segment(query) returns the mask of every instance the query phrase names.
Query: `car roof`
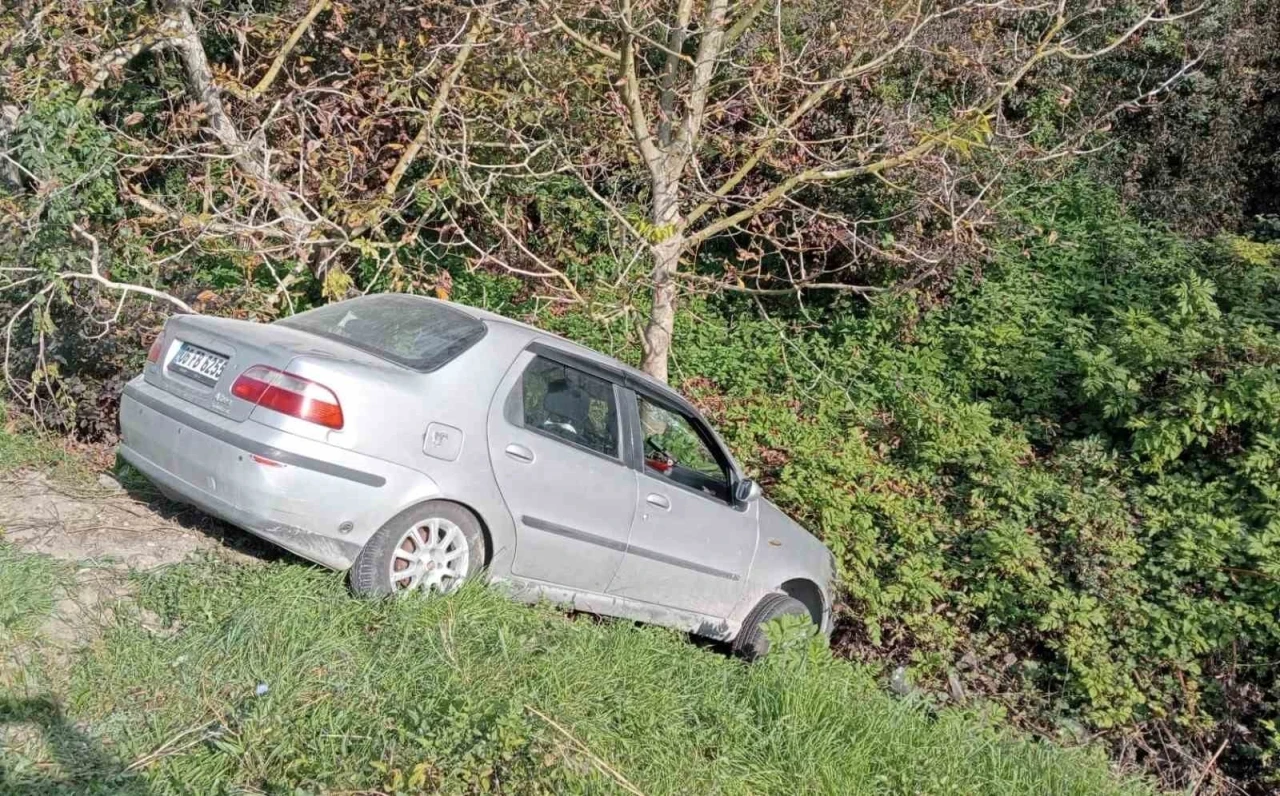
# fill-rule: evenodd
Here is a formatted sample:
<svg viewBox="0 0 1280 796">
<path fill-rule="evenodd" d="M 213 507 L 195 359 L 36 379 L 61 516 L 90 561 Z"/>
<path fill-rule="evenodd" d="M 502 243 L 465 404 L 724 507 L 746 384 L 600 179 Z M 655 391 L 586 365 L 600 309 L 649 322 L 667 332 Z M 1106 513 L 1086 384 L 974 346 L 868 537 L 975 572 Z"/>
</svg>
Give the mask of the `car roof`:
<svg viewBox="0 0 1280 796">
<path fill-rule="evenodd" d="M 525 337 L 526 345 L 539 343 L 569 355 L 596 367 L 628 386 L 653 395 L 701 419 L 701 412 L 677 391 L 647 374 L 616 359 L 552 333 L 491 311 L 455 302 L 411 294 L 391 294 L 410 296 L 421 301 L 443 305 L 468 315 L 489 325 L 498 325 Z M 376 300 L 381 294 L 369 294 L 349 301 Z M 710 424 L 706 424 L 709 431 L 719 439 L 719 434 Z M 738 468 L 737 461 L 732 461 L 733 467 Z"/>
<path fill-rule="evenodd" d="M 548 342 L 567 353 L 595 364 L 626 380 L 637 384 L 677 403 L 682 407 L 692 408 L 684 397 L 668 385 L 621 361 L 555 334 L 530 325 L 487 310 L 421 296 L 425 300 L 448 304 L 489 324 L 500 324 L 525 334 L 530 342 Z"/>
</svg>

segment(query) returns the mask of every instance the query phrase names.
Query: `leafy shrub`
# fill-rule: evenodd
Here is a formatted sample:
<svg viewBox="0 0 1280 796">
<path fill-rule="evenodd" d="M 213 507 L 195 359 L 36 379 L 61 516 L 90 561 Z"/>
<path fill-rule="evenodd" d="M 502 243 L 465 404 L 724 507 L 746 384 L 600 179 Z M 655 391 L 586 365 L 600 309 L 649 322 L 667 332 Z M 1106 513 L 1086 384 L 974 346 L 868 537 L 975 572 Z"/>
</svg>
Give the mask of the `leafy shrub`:
<svg viewBox="0 0 1280 796">
<path fill-rule="evenodd" d="M 732 308 L 686 337 L 676 359 L 711 380 L 691 379 L 685 388 L 719 419 L 732 443 L 785 509 L 822 535 L 840 559 L 847 597 L 842 642 L 851 655 L 915 665 L 924 679 L 942 682 L 959 665 L 974 686 L 1013 693 L 1018 710 L 1081 719 L 1094 728 L 1136 737 L 1175 787 L 1191 784 L 1182 753 L 1207 757 L 1225 740 L 1221 763 L 1241 778 L 1266 777 L 1280 749 L 1274 725 L 1280 706 L 1274 661 L 1280 657 L 1280 467 L 1279 247 L 1236 239 L 1190 243 L 1131 220 L 1107 192 L 1074 180 L 1052 191 L 1033 191 L 1009 228 L 1011 236 L 988 264 L 959 273 L 948 306 L 922 315 L 909 300 L 883 299 L 865 313 L 850 307 L 827 307 L 825 327 L 803 331 L 797 315 L 786 326 L 734 316 Z"/>
<path fill-rule="evenodd" d="M 161 322 L 162 312 L 136 299 L 121 305 L 119 295 L 102 291 L 85 279 L 59 279 L 59 274 L 88 272 L 90 250 L 74 230 L 88 218 L 112 225 L 125 219 L 111 171 L 113 139 L 106 127 L 76 103 L 73 88 L 55 83 L 21 117 L 6 144 L 35 184 L 0 184 L 0 271 L 15 274 L 0 294 L 0 316 L 5 319 L 4 351 L 6 386 L 18 392 L 8 397 L 31 411 L 46 426 L 91 441 L 114 440 L 118 397 L 125 381 L 139 370 L 152 336 Z M 127 282 L 143 283 L 155 280 L 152 252 L 126 229 L 100 254 L 100 273 Z"/>
</svg>

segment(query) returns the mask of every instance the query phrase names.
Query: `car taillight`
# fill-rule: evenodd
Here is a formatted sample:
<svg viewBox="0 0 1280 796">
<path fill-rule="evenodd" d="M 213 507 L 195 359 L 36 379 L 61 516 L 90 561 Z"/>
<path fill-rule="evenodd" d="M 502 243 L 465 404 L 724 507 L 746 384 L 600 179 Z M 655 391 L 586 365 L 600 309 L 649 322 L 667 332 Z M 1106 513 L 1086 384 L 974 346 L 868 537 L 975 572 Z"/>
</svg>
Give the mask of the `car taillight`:
<svg viewBox="0 0 1280 796">
<path fill-rule="evenodd" d="M 327 387 L 295 375 L 262 365 L 255 365 L 242 373 L 233 384 L 231 392 L 237 397 L 263 407 L 294 417 L 334 429 L 341 429 L 344 424 L 342 409 L 335 394 Z"/>
<path fill-rule="evenodd" d="M 154 363 L 159 361 L 162 349 L 162 345 L 163 333 L 160 333 L 153 341 L 149 349 L 147 357 L 148 361 Z"/>
</svg>

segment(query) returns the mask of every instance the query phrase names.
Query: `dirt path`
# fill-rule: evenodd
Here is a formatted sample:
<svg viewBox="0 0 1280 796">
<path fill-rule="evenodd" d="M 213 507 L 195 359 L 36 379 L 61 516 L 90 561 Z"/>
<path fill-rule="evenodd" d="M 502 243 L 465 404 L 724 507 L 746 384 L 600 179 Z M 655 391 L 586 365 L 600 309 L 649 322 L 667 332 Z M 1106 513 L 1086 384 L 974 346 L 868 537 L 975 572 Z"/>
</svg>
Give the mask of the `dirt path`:
<svg viewBox="0 0 1280 796">
<path fill-rule="evenodd" d="M 0 482 L 0 524 L 6 539 L 32 551 L 64 560 L 123 568 L 147 569 L 180 561 L 200 549 L 215 550 L 221 547 L 221 537 L 231 531 L 210 521 L 193 510 L 167 504 L 160 498 L 130 493 L 104 478 L 97 485 L 79 487 L 57 482 L 42 472 L 21 472 Z"/>
<path fill-rule="evenodd" d="M 200 551 L 239 560 L 273 556 L 272 550 L 249 535 L 214 520 L 189 507 L 173 504 L 147 488 L 127 491 L 107 475 L 87 484 L 66 483 L 39 471 L 21 471 L 0 477 L 0 537 L 25 549 L 68 562 L 74 572 L 51 616 L 38 635 L 57 646 L 71 648 L 90 642 L 113 616 L 113 606 L 130 591 L 129 572 L 177 563 Z"/>
</svg>

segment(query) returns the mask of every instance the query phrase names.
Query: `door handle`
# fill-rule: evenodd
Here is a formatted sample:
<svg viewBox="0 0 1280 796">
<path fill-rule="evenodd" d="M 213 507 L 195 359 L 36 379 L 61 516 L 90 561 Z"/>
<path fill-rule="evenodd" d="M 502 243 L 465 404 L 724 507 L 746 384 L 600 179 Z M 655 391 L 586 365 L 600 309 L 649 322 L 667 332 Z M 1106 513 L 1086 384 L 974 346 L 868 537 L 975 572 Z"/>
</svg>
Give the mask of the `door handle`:
<svg viewBox="0 0 1280 796">
<path fill-rule="evenodd" d="M 646 498 L 646 502 L 655 507 L 664 510 L 669 510 L 671 505 L 669 498 L 663 495 L 655 493 L 649 493 Z"/>
<path fill-rule="evenodd" d="M 535 459 L 534 453 L 528 448 L 520 444 L 512 443 L 505 448 L 505 453 L 510 457 L 518 461 L 526 463 L 532 463 Z"/>
</svg>

